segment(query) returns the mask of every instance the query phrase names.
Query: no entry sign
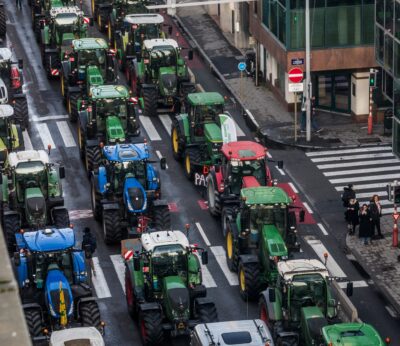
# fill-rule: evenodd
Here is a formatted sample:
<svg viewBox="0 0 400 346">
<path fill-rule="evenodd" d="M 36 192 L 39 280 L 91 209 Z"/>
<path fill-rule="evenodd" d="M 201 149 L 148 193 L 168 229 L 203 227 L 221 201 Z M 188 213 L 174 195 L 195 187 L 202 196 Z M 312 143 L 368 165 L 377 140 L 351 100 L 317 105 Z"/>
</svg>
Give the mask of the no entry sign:
<svg viewBox="0 0 400 346">
<path fill-rule="evenodd" d="M 302 69 L 298 68 L 293 68 L 289 71 L 288 76 L 289 80 L 293 83 L 298 83 L 302 82 L 303 78 L 303 73 Z"/>
</svg>

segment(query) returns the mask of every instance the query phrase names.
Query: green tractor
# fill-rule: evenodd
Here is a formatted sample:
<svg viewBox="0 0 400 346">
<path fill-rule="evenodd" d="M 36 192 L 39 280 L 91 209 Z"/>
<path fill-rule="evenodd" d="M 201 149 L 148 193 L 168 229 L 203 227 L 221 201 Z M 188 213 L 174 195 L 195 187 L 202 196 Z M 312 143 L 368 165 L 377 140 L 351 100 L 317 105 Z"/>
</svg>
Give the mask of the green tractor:
<svg viewBox="0 0 400 346">
<path fill-rule="evenodd" d="M 89 93 L 90 87 L 106 84 L 114 84 L 118 81 L 117 71 L 115 71 L 115 54 L 108 49 L 108 45 L 104 39 L 100 38 L 83 38 L 72 41 L 73 51 L 65 56 L 65 60 L 62 63 L 62 68 L 60 84 L 61 84 L 61 92 L 66 103 L 71 123 L 78 119 L 78 99 Z"/>
<path fill-rule="evenodd" d="M 226 205 L 223 210 L 222 227 L 226 242 L 226 258 L 229 269 L 239 274 L 239 288 L 242 298 L 246 300 L 257 300 L 260 292 L 272 283 L 276 282 L 278 276 L 277 261 L 288 259 L 289 251 L 298 251 L 300 247 L 296 234 L 296 219 L 293 211 L 289 213 L 289 208 L 292 201 L 282 188 L 275 187 L 267 187 L 260 186 L 249 188 L 243 188 L 240 193 L 241 201 L 239 206 Z"/>
<path fill-rule="evenodd" d="M 105 32 L 107 28 L 109 15 L 113 9 L 113 5 L 116 0 L 91 0 L 91 5 L 92 15 L 94 19 L 97 23 L 98 27 L 101 32 Z"/>
<path fill-rule="evenodd" d="M 78 141 L 81 158 L 84 160 L 87 172 L 91 171 L 98 166 L 101 156 L 101 149 L 99 144 L 108 145 L 114 145 L 118 143 L 132 142 L 132 137 L 137 137 L 140 133 L 138 118 L 142 111 L 137 98 L 130 97 L 129 91 L 126 86 L 120 85 L 102 85 L 90 87 L 89 97 L 78 101 L 78 106 L 81 110 L 78 116 Z"/>
<path fill-rule="evenodd" d="M 140 239 L 130 239 L 122 242 L 122 252 L 125 259 L 125 287 L 128 310 L 131 316 L 138 320 L 143 344 L 148 345 L 164 345 L 165 332 L 173 336 L 186 335 L 198 323 L 205 323 L 214 322 L 218 320 L 215 304 L 206 295 L 206 288 L 202 283 L 201 266 L 197 253 L 202 250 L 201 259 L 203 266 L 208 262 L 207 252 L 202 249 L 191 246 L 186 236 L 180 231 L 161 231 L 143 233 Z"/>
<path fill-rule="evenodd" d="M 41 41 L 42 61 L 48 77 L 58 77 L 61 69 L 61 62 L 66 54 L 67 57 L 71 48 L 72 40 L 86 37 L 88 26 L 85 21 L 88 21 L 90 25 L 93 21 L 88 18 L 85 18 L 83 12 L 76 6 L 72 6 L 70 7 L 56 7 L 51 9 L 49 20 L 41 23 Z"/>
<path fill-rule="evenodd" d="M 195 92 L 195 85 L 191 83 L 187 67 L 185 61 L 180 55 L 181 49 L 175 40 L 171 39 L 150 39 L 143 42 L 141 54 L 137 55 L 137 59 L 133 62 L 133 66 L 130 70 L 130 75 L 131 87 L 133 94 L 143 96 L 144 104 L 144 113 L 148 116 L 156 116 L 159 103 L 173 111 L 179 111 L 180 105 L 187 95 Z M 193 53 L 191 50 L 188 55 L 190 61 L 193 57 Z"/>
<path fill-rule="evenodd" d="M 69 227 L 69 217 L 68 212 L 64 205 L 61 181 L 65 176 L 65 171 L 63 166 L 57 166 L 49 162 L 49 157 L 46 151 L 42 150 L 36 151 L 31 150 L 27 151 L 12 152 L 8 156 L 0 182 L 2 185 L 2 204 L 1 208 L 2 218 L 2 224 L 9 250 L 12 252 L 15 248 L 15 233 L 20 231 L 22 228 L 35 229 L 50 225 L 60 228 Z"/>
<path fill-rule="evenodd" d="M 171 128 L 171 144 L 174 158 L 178 161 L 184 160 L 184 170 L 187 177 L 190 180 L 201 175 L 207 175 L 210 166 L 221 165 L 221 154 L 220 150 L 223 144 L 237 140 L 235 123 L 228 113 L 224 113 L 224 98 L 217 92 L 201 92 L 188 94 L 185 101 L 185 113 L 177 115 L 173 121 Z M 195 179 L 195 184 L 200 185 L 201 179 Z"/>
<path fill-rule="evenodd" d="M 19 125 L 15 124 L 13 120 L 14 110 L 10 105 L 0 105 L 0 164 L 3 165 L 7 158 L 9 152 L 16 150 L 23 150 L 24 146 L 22 131 Z"/>
</svg>

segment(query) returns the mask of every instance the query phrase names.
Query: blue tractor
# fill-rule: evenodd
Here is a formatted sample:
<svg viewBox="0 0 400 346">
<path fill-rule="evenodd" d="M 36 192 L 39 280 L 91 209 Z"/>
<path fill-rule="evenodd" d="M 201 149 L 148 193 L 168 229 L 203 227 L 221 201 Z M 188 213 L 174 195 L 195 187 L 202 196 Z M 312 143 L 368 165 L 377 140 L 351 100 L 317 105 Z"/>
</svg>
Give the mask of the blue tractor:
<svg viewBox="0 0 400 346">
<path fill-rule="evenodd" d="M 170 229 L 170 216 L 168 204 L 161 198 L 161 185 L 158 173 L 151 163 L 156 163 L 150 160 L 149 148 L 146 143 L 138 143 L 134 144 L 118 144 L 114 146 L 103 146 L 102 159 L 99 169 L 91 174 L 91 196 L 93 213 L 96 220 L 102 221 L 105 244 L 117 243 L 129 236 L 139 236 L 148 226 L 158 230 Z M 163 157 L 160 162 L 161 169 L 166 169 L 166 161 Z"/>
<path fill-rule="evenodd" d="M 90 275 L 86 272 L 91 268 L 87 268 L 85 258 L 91 258 L 89 249 L 84 251 L 74 248 L 75 242 L 74 230 L 70 228 L 47 228 L 36 231 L 16 234 L 17 250 L 14 254 L 13 260 L 19 287 L 27 324 L 33 340 L 40 340 L 46 337 L 49 332 L 56 330 L 78 325 L 87 326 L 94 326 L 103 332 L 103 324 L 100 319 L 100 313 L 98 305 L 92 294 Z"/>
</svg>

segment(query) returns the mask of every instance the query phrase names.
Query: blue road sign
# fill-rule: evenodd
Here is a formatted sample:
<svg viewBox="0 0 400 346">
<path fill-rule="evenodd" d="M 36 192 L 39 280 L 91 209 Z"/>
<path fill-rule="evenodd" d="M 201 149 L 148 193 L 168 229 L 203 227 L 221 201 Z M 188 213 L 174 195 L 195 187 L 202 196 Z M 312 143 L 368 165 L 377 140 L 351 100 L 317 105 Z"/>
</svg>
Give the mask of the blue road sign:
<svg viewBox="0 0 400 346">
<path fill-rule="evenodd" d="M 239 61 L 238 66 L 239 71 L 244 71 L 246 68 L 246 63 L 244 62 L 240 62 Z"/>
</svg>

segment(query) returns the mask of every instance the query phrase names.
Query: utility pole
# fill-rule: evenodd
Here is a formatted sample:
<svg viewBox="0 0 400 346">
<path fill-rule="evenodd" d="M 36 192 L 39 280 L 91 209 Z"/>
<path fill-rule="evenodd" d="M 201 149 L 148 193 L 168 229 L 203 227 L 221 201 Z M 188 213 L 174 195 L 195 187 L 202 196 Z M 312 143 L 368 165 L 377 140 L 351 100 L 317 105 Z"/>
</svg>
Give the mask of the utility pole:
<svg viewBox="0 0 400 346">
<path fill-rule="evenodd" d="M 305 17 L 305 49 L 306 71 L 306 82 L 305 80 L 306 88 L 306 105 L 305 103 L 306 109 L 306 138 L 307 142 L 311 141 L 311 102 L 312 92 L 310 58 L 311 53 L 310 42 L 310 13 L 309 0 L 306 0 Z"/>
</svg>

